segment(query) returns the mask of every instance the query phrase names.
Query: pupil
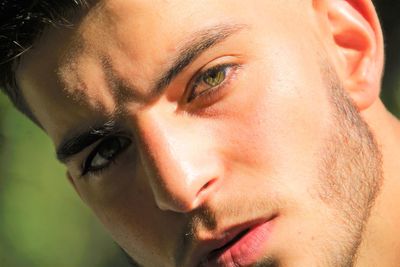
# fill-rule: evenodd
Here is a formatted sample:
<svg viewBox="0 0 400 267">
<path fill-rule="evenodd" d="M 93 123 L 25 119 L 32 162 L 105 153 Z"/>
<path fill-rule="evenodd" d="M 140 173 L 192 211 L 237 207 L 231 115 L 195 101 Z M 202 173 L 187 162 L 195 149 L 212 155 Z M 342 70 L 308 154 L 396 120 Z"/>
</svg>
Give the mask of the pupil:
<svg viewBox="0 0 400 267">
<path fill-rule="evenodd" d="M 214 79 L 217 78 L 219 71 L 214 70 L 212 71 L 211 71 L 210 75 L 209 73 L 210 78 Z"/>
<path fill-rule="evenodd" d="M 205 82 L 209 85 L 211 86 L 215 86 L 222 82 L 225 77 L 225 72 L 220 70 L 211 70 L 207 75 L 205 78 Z"/>
<path fill-rule="evenodd" d="M 119 141 L 116 139 L 112 139 L 110 140 L 104 144 L 103 148 L 99 151 L 100 156 L 106 159 L 110 159 L 114 156 L 115 152 L 119 149 L 120 145 Z"/>
</svg>

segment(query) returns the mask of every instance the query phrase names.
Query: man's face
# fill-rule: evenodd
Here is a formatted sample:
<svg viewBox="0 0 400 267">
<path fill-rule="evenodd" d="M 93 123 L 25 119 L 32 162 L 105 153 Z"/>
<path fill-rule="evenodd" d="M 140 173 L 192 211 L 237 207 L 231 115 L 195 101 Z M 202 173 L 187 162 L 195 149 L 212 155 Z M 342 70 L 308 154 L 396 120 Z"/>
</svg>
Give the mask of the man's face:
<svg viewBox="0 0 400 267">
<path fill-rule="evenodd" d="M 80 20 L 78 27 L 72 30 L 55 30 L 48 32 L 22 61 L 18 78 L 24 94 L 34 113 L 59 150 L 59 157 L 66 162 L 69 177 L 80 196 L 92 209 L 117 242 L 139 263 L 145 266 L 347 266 L 353 261 L 360 242 L 363 228 L 380 183 L 379 153 L 367 128 L 348 99 L 330 62 L 330 55 L 318 30 L 318 22 L 310 1 L 164 1 L 114 0 L 101 2 Z"/>
</svg>

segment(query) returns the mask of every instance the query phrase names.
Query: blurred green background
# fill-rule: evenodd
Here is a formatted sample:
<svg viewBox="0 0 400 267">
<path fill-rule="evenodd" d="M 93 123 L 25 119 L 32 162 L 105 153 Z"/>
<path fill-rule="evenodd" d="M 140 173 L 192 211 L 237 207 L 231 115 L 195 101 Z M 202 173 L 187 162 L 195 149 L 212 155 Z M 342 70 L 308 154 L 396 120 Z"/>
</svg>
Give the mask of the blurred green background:
<svg viewBox="0 0 400 267">
<path fill-rule="evenodd" d="M 0 94 L 0 267 L 123 267 L 128 266 L 123 255 L 89 211 L 80 201 L 65 177 L 65 170 L 54 158 L 54 152 L 50 142 L 43 133 L 24 117 L 14 110 L 4 96 Z M 383 24 L 386 41 L 387 63 L 383 86 L 382 97 L 390 110 L 399 117 L 400 111 L 400 59 L 399 55 L 400 41 L 400 2 L 392 0 L 375 1 Z"/>
</svg>

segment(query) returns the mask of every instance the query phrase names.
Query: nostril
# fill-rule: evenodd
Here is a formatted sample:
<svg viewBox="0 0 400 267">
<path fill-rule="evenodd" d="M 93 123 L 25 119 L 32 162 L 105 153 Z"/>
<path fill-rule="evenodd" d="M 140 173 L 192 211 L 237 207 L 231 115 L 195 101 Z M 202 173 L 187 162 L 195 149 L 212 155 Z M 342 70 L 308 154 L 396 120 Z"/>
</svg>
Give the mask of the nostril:
<svg viewBox="0 0 400 267">
<path fill-rule="evenodd" d="M 212 179 L 202 186 L 202 187 L 197 193 L 196 197 L 197 197 L 201 194 L 203 193 L 214 184 L 216 183 L 217 179 Z"/>
</svg>

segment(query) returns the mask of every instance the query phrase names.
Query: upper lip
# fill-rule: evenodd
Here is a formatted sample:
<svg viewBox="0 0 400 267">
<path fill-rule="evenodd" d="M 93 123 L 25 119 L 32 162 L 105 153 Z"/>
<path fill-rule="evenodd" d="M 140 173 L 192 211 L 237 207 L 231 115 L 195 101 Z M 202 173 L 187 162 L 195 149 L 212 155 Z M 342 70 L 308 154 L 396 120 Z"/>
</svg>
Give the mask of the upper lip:
<svg viewBox="0 0 400 267">
<path fill-rule="evenodd" d="M 192 243 L 197 244 L 192 246 L 191 252 L 188 256 L 187 262 L 189 262 L 188 266 L 202 266 L 202 263 L 206 262 L 210 257 L 214 256 L 218 253 L 220 249 L 225 249 L 224 247 L 241 235 L 251 229 L 259 225 L 271 220 L 277 216 L 271 216 L 252 220 L 237 224 L 222 228 L 223 230 L 216 232 L 209 232 L 202 234 L 198 233 L 196 240 Z"/>
</svg>

